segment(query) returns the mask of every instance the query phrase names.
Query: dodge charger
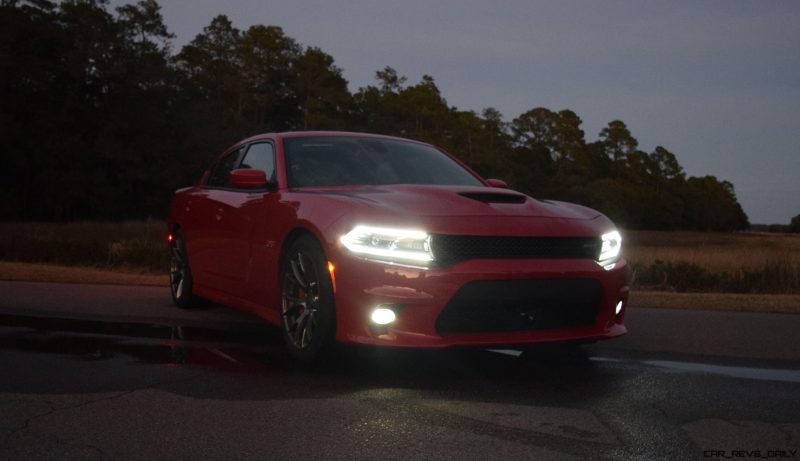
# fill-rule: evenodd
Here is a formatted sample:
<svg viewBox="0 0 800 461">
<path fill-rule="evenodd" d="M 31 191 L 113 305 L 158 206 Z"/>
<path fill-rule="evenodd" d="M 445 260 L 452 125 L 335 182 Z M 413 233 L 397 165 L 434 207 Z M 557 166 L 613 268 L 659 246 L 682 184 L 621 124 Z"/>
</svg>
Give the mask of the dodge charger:
<svg viewBox="0 0 800 461">
<path fill-rule="evenodd" d="M 621 254 L 621 236 L 609 218 L 587 207 L 558 201 L 540 200 L 509 189 L 502 180 L 483 178 L 445 151 L 426 143 L 380 135 L 340 132 L 296 132 L 259 135 L 236 143 L 220 155 L 194 186 L 176 191 L 167 224 L 171 253 L 170 286 L 175 305 L 190 308 L 196 296 L 251 312 L 280 328 L 291 356 L 300 361 L 314 361 L 337 343 L 419 348 L 524 346 L 544 342 L 592 341 L 626 334 L 624 319 L 629 289 L 629 271 Z"/>
</svg>

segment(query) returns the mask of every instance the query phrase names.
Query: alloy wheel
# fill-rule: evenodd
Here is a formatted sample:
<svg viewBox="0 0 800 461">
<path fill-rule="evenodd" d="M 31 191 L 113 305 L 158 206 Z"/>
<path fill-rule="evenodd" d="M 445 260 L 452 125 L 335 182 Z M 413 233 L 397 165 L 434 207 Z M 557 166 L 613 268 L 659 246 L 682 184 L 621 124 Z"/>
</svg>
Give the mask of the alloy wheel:
<svg viewBox="0 0 800 461">
<path fill-rule="evenodd" d="M 312 343 L 317 325 L 317 314 L 320 299 L 319 278 L 316 265 L 310 256 L 301 251 L 296 251 L 284 267 L 282 290 L 282 324 L 287 337 L 295 348 L 301 350 L 307 349 Z"/>
</svg>

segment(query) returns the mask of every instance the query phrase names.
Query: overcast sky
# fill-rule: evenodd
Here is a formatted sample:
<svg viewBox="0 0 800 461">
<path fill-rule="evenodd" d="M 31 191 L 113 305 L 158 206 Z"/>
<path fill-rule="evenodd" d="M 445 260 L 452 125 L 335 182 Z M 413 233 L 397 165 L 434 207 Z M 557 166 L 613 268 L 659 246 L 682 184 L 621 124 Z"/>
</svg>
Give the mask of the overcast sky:
<svg viewBox="0 0 800 461">
<path fill-rule="evenodd" d="M 159 0 L 167 26 L 176 34 L 176 49 L 191 40 L 217 14 L 226 14 L 240 30 L 254 24 L 277 25 L 304 46 L 317 46 L 333 56 L 353 90 L 375 82 L 374 73 L 388 64 L 415 84 L 424 73 L 432 75 L 449 104 L 468 111 L 494 106 L 509 120 L 532 108 L 571 109 L 582 118 L 587 140 L 594 140 L 604 125 L 613 119 L 623 119 L 646 152 L 661 144 L 674 153 L 689 175 L 712 175 L 731 181 L 750 220 L 755 223 L 786 223 L 800 212 L 800 1 L 586 1 L 570 2 L 434 0 L 375 1 Z"/>
</svg>

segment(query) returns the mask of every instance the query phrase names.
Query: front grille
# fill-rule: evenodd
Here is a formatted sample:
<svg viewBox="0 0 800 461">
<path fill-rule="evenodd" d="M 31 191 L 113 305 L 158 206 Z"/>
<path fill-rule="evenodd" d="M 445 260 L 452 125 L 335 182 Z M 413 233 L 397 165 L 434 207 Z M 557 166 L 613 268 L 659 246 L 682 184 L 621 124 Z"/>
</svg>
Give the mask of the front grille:
<svg viewBox="0 0 800 461">
<path fill-rule="evenodd" d="M 506 332 L 519 332 L 587 326 L 595 323 L 602 294 L 602 287 L 599 281 L 592 279 L 546 279 L 535 280 L 472 281 L 466 284 L 453 296 L 438 317 L 435 325 L 438 334 Z"/>
<path fill-rule="evenodd" d="M 436 260 L 441 264 L 445 265 L 472 259 L 596 259 L 600 253 L 601 241 L 596 237 L 510 237 L 446 235 L 436 234 L 431 237 L 431 248 Z"/>
</svg>

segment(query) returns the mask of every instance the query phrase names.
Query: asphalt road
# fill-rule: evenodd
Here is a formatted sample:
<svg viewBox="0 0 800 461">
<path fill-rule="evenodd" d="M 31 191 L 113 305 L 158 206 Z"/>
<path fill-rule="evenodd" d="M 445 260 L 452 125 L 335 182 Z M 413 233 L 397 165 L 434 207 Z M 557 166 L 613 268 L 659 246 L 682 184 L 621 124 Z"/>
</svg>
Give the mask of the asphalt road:
<svg viewBox="0 0 800 461">
<path fill-rule="evenodd" d="M 297 368 L 286 358 L 277 332 L 251 316 L 211 306 L 188 312 L 172 308 L 166 289 L 0 282 L 0 459 L 417 459 L 692 459 L 800 457 L 800 316 L 702 311 L 629 309 L 629 336 L 569 351 L 548 348 L 528 353 L 476 350 L 420 351 L 349 349 L 335 360 L 314 369 Z"/>
</svg>

